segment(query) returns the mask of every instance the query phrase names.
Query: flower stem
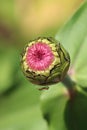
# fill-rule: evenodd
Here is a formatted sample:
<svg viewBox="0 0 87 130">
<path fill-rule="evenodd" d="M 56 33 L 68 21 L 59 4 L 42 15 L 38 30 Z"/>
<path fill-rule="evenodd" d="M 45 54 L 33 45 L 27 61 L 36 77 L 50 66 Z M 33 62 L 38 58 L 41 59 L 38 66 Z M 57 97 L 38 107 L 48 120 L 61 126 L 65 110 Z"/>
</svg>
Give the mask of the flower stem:
<svg viewBox="0 0 87 130">
<path fill-rule="evenodd" d="M 70 98 L 71 99 L 73 99 L 75 97 L 76 91 L 76 83 L 73 81 L 72 80 L 68 74 L 67 74 L 63 80 L 62 81 L 63 85 L 64 84 L 68 91 Z"/>
</svg>

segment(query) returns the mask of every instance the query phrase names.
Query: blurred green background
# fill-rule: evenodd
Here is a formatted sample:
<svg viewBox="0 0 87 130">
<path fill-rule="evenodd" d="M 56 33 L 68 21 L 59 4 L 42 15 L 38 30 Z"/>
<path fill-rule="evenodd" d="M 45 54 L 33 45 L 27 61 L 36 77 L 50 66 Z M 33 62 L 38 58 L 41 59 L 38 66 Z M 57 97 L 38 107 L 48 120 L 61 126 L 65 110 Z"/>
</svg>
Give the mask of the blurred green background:
<svg viewBox="0 0 87 130">
<path fill-rule="evenodd" d="M 30 40 L 35 38 L 39 36 L 50 36 L 54 37 L 57 32 L 72 15 L 78 7 L 79 7 L 83 0 L 72 0 L 74 1 L 66 0 L 43 0 L 45 1 L 39 0 L 14 0 L 16 1 L 10 0 L 0 0 L 0 130 L 47 130 L 47 125 L 45 120 L 43 119 L 40 107 L 40 96 L 42 92 L 39 91 L 35 88 L 38 86 L 33 85 L 26 80 L 21 71 L 20 62 L 20 54 L 25 44 Z"/>
</svg>

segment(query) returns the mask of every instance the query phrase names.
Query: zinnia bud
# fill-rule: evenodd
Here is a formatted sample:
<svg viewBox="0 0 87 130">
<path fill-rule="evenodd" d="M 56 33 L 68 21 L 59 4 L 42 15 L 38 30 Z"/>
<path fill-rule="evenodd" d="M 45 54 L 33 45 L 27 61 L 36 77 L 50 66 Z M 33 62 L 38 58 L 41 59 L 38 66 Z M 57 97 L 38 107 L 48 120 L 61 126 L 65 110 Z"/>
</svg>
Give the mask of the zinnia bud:
<svg viewBox="0 0 87 130">
<path fill-rule="evenodd" d="M 63 79 L 67 72 L 70 64 L 70 58 L 68 53 L 67 52 L 59 42 L 54 40 L 53 38 L 38 38 L 38 39 L 31 41 L 28 44 L 24 50 L 22 55 L 21 66 L 22 64 L 22 69 L 25 75 L 29 80 L 31 82 L 35 84 L 42 85 L 41 89 L 42 88 L 46 88 L 44 86 L 50 85 L 56 83 L 57 83 Z"/>
</svg>

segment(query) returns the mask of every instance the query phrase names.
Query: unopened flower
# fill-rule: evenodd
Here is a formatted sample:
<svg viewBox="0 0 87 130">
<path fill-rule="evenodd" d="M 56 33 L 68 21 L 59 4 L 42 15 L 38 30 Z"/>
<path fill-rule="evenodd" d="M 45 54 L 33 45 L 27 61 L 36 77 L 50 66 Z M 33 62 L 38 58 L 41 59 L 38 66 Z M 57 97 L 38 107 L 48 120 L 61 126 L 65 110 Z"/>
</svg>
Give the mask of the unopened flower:
<svg viewBox="0 0 87 130">
<path fill-rule="evenodd" d="M 25 48 L 22 54 L 22 59 L 21 61 L 22 69 L 25 75 L 29 80 L 31 82 L 35 84 L 42 85 L 41 89 L 42 88 L 45 88 L 45 86 L 53 84 L 58 82 L 62 80 L 66 74 L 68 70 L 70 63 L 70 58 L 68 53 L 67 52 L 60 43 L 56 41 L 52 38 L 37 38 L 36 40 L 30 41 L 26 47 Z"/>
</svg>

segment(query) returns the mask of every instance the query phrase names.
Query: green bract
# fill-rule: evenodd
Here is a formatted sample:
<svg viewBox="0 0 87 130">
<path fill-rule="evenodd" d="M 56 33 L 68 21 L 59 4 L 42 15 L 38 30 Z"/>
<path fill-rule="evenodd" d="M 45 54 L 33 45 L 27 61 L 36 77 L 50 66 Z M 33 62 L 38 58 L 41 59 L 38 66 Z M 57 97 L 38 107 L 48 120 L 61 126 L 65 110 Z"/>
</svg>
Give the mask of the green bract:
<svg viewBox="0 0 87 130">
<path fill-rule="evenodd" d="M 35 84 L 42 85 L 42 87 L 40 86 L 40 89 L 46 88 L 48 87 L 43 87 L 44 86 L 45 86 L 60 82 L 63 79 L 67 72 L 70 64 L 70 58 L 68 53 L 67 52 L 60 43 L 60 42 L 57 41 L 52 38 L 37 38 L 36 40 L 30 41 L 26 47 L 25 48 L 22 54 L 21 66 L 25 76 L 27 77 L 29 81 Z M 37 56 L 41 58 L 42 54 L 43 54 L 45 58 L 45 60 L 42 58 L 40 63 L 40 60 L 35 62 L 39 62 L 34 64 L 38 64 L 38 66 L 33 64 L 32 66 L 31 63 L 33 63 L 29 61 L 33 61 L 33 54 L 34 56 L 34 61 L 35 59 L 35 55 L 37 59 Z M 45 62 L 47 57 L 48 58 L 50 58 L 50 63 L 48 60 L 47 58 L 47 62 L 45 63 L 44 60 Z M 47 55 L 46 52 L 47 54 L 50 48 L 50 54 Z M 53 55 L 53 61 L 50 56 L 50 55 Z M 29 60 L 29 55 L 30 57 L 32 52 L 32 56 Z M 32 49 L 30 48 L 34 48 L 34 50 Z M 40 47 L 41 49 L 41 50 L 39 49 Z M 48 65 L 48 66 L 45 65 L 49 64 Z M 35 66 L 36 68 L 33 67 Z M 38 44 L 38 48 L 37 46 Z M 41 44 L 41 48 L 40 46 Z M 40 64 L 40 68 L 39 66 Z M 49 63 L 47 63 L 48 62 L 49 62 Z"/>
</svg>

